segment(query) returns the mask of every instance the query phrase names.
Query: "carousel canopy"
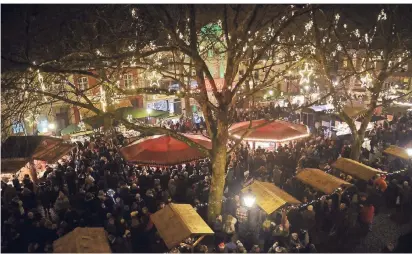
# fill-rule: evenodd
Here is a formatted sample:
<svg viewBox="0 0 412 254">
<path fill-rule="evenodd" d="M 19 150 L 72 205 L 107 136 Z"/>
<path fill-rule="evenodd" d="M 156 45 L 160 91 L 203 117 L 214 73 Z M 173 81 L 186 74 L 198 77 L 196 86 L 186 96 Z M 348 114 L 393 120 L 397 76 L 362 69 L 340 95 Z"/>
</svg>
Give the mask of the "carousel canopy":
<svg viewBox="0 0 412 254">
<path fill-rule="evenodd" d="M 256 204 L 268 214 L 270 214 L 286 204 L 298 204 L 302 203 L 295 198 L 271 183 L 266 182 L 254 181 L 253 183 L 242 190 L 243 193 L 247 193 L 250 190 L 256 197 Z"/>
<path fill-rule="evenodd" d="M 241 138 L 246 132 L 250 132 L 245 136 L 244 140 L 248 141 L 279 142 L 284 142 L 301 138 L 308 137 L 310 133 L 306 125 L 296 124 L 289 122 L 280 120 L 276 120 L 271 122 L 262 118 L 261 120 L 256 120 L 251 123 L 248 121 L 237 123 L 232 125 L 229 130 L 229 134 L 233 137 L 237 139 Z"/>
<path fill-rule="evenodd" d="M 62 237 L 53 242 L 53 252 L 56 253 L 112 253 L 107 239 L 107 234 L 103 228 L 85 228 L 77 227 L 72 231 L 68 233 Z"/>
<path fill-rule="evenodd" d="M 139 164 L 154 165 L 159 165 L 163 166 L 179 164 L 207 157 L 207 156 L 194 147 L 192 147 L 182 141 L 167 135 L 156 135 L 138 140 L 125 147 L 121 148 L 121 153 L 125 159 L 130 162 L 134 162 Z M 199 144 L 207 149 L 211 149 L 212 145 L 211 140 L 201 135 L 196 135 L 182 134 L 191 140 Z"/>
<path fill-rule="evenodd" d="M 191 205 L 187 204 L 175 204 L 171 203 L 162 209 L 151 215 L 151 219 L 155 225 L 160 235 L 169 249 L 170 249 L 180 244 L 182 241 L 191 236 L 202 235 L 211 235 L 215 233 L 212 230 L 194 209 Z"/>
<path fill-rule="evenodd" d="M 305 168 L 296 175 L 297 179 L 310 186 L 316 189 L 321 191 L 326 194 L 331 194 L 339 188 L 343 189 L 351 185 L 351 184 L 341 179 L 331 175 L 319 169 L 311 168 Z"/>
<path fill-rule="evenodd" d="M 378 170 L 366 165 L 353 160 L 341 157 L 331 166 L 333 166 L 344 172 L 357 178 L 362 179 L 366 181 L 370 180 L 373 177 L 379 174 L 385 174 L 385 172 Z"/>
<path fill-rule="evenodd" d="M 384 153 L 386 153 L 397 157 L 403 159 L 407 160 L 411 159 L 411 158 L 406 151 L 406 149 L 396 146 L 392 145 L 386 149 L 385 148 Z"/>
<path fill-rule="evenodd" d="M 65 144 L 62 139 L 45 136 L 9 136 L 1 146 L 1 167 L 2 173 L 13 173 L 19 170 L 28 162 L 32 159 L 45 161 L 49 163 L 53 163 L 71 151 L 76 146 L 69 144 Z"/>
</svg>

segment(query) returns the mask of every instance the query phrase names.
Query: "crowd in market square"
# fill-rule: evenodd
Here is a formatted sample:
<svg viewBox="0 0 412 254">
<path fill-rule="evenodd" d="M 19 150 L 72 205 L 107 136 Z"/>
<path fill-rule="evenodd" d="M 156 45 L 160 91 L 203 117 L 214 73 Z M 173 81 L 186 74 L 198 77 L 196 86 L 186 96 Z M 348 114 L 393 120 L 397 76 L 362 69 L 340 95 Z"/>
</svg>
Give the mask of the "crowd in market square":
<svg viewBox="0 0 412 254">
<path fill-rule="evenodd" d="M 366 181 L 344 174 L 330 165 L 339 157 L 349 157 L 351 147 L 346 140 L 334 140 L 318 134 L 303 140 L 290 142 L 274 151 L 267 151 L 259 147 L 253 148 L 246 143 L 240 146 L 230 155 L 226 172 L 226 181 L 222 212 L 210 226 L 215 233 L 210 245 L 206 241 L 196 247 L 195 252 L 239 253 L 316 252 L 319 244 L 334 236 L 340 245 L 345 245 L 353 235 L 364 236 L 372 230 L 373 217 L 384 208 L 394 208 L 393 217 L 403 223 L 408 222 L 412 211 L 411 171 L 397 172 L 410 165 L 400 159 L 390 159 L 381 152 L 390 144 L 404 145 L 412 140 L 412 116 L 405 114 L 394 118 L 392 122 L 377 126 L 369 133 L 371 150 L 363 148 L 360 161 L 388 173 Z M 206 159 L 169 167 L 148 167 L 127 163 L 117 151 L 122 142 L 92 135 L 89 141 L 78 144 L 71 154 L 54 168 L 49 166 L 37 185 L 27 175 L 22 182 L 16 177 L 11 185 L 3 182 L 1 187 L 2 209 L 2 252 L 52 252 L 52 242 L 78 227 L 105 227 L 113 252 L 164 252 L 168 251 L 149 216 L 171 202 L 191 204 L 203 218 L 207 219 L 208 196 L 211 180 L 211 163 Z M 294 209 L 281 209 L 269 215 L 257 208 L 250 209 L 242 204 L 240 192 L 253 179 L 273 183 L 303 203 Z M 346 192 L 339 198 L 339 192 L 328 196 L 298 181 L 295 176 L 302 168 L 317 168 L 343 179 L 357 187 L 353 190 Z M 270 116 L 279 116 L 283 110 L 272 105 L 252 112 L 236 111 L 235 121 L 248 120 L 251 115 L 255 119 Z M 200 120 L 183 131 L 204 129 L 204 121 Z M 190 248 L 183 244 L 170 252 L 191 252 Z M 182 131 L 184 121 L 171 128 Z M 396 251 L 395 246 L 389 246 L 386 251 Z M 187 239 L 187 245 L 194 239 Z"/>
</svg>

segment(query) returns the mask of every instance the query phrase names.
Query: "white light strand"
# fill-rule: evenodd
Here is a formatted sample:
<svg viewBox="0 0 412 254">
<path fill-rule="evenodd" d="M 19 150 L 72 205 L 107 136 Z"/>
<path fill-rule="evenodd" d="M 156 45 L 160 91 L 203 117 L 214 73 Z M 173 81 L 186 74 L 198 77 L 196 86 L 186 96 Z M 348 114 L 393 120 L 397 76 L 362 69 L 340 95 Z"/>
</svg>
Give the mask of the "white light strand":
<svg viewBox="0 0 412 254">
<path fill-rule="evenodd" d="M 378 14 L 378 19 L 376 20 L 380 21 L 387 20 L 387 16 L 384 10 L 382 9 L 379 15 Z"/>
</svg>

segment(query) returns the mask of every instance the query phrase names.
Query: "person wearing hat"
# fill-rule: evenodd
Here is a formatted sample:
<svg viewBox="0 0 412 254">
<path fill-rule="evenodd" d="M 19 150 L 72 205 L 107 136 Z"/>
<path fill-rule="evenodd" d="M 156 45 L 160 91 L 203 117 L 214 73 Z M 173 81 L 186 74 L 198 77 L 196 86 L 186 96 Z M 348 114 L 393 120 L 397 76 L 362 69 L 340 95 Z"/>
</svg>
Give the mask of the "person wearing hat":
<svg viewBox="0 0 412 254">
<path fill-rule="evenodd" d="M 382 174 L 374 181 L 374 185 L 380 192 L 384 193 L 386 190 L 388 186 L 386 180 L 386 175 Z"/>
<path fill-rule="evenodd" d="M 228 253 L 227 250 L 227 249 L 224 242 L 221 242 L 218 246 L 217 251 L 215 252 L 220 253 Z"/>
</svg>

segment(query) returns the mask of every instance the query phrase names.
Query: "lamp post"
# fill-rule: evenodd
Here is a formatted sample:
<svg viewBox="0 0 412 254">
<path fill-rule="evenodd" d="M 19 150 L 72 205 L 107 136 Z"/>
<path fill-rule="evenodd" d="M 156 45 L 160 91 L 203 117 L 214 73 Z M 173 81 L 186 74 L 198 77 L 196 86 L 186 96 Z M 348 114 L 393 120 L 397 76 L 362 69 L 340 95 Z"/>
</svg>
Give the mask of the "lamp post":
<svg viewBox="0 0 412 254">
<path fill-rule="evenodd" d="M 56 126 L 54 123 L 50 123 L 49 125 L 48 123 L 48 129 L 53 130 L 57 127 Z"/>
<path fill-rule="evenodd" d="M 244 205 L 247 207 L 247 226 L 249 230 L 252 230 L 253 228 L 251 217 L 251 211 L 255 203 L 256 199 L 256 197 L 252 192 L 251 188 L 249 188 L 247 193 L 245 193 L 243 197 L 242 197 Z"/>
<path fill-rule="evenodd" d="M 147 110 L 146 110 L 148 114 L 148 121 L 150 121 L 150 114 L 152 113 L 152 109 L 151 108 L 147 108 Z"/>
<path fill-rule="evenodd" d="M 249 208 L 252 208 L 256 200 L 255 194 L 254 196 L 251 189 L 249 189 L 247 193 L 243 196 L 243 201 L 245 206 Z"/>
</svg>

